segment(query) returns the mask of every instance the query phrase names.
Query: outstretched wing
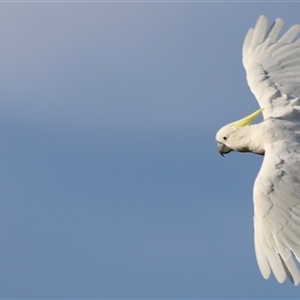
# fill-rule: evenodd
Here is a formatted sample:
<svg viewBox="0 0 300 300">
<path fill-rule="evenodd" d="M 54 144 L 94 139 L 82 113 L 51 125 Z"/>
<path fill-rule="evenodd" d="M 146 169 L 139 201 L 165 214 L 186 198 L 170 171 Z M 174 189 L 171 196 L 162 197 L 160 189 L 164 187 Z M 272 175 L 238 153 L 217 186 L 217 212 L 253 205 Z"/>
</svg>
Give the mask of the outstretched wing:
<svg viewBox="0 0 300 300">
<path fill-rule="evenodd" d="M 269 117 L 288 117 L 288 115 L 296 113 L 296 118 L 300 117 L 299 109 L 300 103 L 300 38 L 297 39 L 300 29 L 300 25 L 293 25 L 282 37 L 278 39 L 278 35 L 284 23 L 282 19 L 276 19 L 271 28 L 267 30 L 268 25 L 266 16 L 260 16 L 254 28 L 249 29 L 244 41 L 243 50 L 243 64 L 246 71 L 248 84 L 252 92 L 258 100 L 260 107 L 264 109 L 263 114 L 265 119 Z"/>
<path fill-rule="evenodd" d="M 296 265 L 296 261 L 300 262 L 300 145 L 292 142 L 289 147 L 286 142 L 267 150 L 266 149 L 264 160 L 260 171 L 255 181 L 254 188 L 254 211 L 255 249 L 257 261 L 261 272 L 264 278 L 267 279 L 272 271 L 279 282 L 283 282 L 287 275 L 295 286 L 300 283 L 300 274 Z"/>
</svg>

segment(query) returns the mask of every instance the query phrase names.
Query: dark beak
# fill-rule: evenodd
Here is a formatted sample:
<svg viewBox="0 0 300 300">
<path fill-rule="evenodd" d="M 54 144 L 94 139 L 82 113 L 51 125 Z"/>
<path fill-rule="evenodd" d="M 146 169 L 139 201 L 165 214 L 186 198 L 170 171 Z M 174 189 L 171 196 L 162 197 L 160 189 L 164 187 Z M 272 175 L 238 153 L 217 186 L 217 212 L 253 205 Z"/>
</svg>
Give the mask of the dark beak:
<svg viewBox="0 0 300 300">
<path fill-rule="evenodd" d="M 226 154 L 232 151 L 232 149 L 221 143 L 217 142 L 218 151 L 220 154 L 221 155 L 224 157 L 224 154 Z"/>
</svg>

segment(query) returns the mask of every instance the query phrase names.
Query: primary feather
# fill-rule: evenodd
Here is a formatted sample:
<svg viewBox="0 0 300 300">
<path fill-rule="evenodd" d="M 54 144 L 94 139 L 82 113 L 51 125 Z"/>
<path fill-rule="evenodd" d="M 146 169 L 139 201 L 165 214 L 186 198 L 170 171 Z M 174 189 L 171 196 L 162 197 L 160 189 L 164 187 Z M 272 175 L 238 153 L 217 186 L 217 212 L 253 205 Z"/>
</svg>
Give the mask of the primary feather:
<svg viewBox="0 0 300 300">
<path fill-rule="evenodd" d="M 300 283 L 300 273 L 297 266 L 300 261 L 300 38 L 296 39 L 300 31 L 300 25 L 295 25 L 279 38 L 278 37 L 283 26 L 283 19 L 276 19 L 269 29 L 267 20 L 265 16 L 260 16 L 254 28 L 250 29 L 246 35 L 243 47 L 243 62 L 246 72 L 248 84 L 263 111 L 264 121 L 255 125 L 249 125 L 252 118 L 248 117 L 220 128 L 216 136 L 220 153 L 223 154 L 231 151 L 248 152 L 264 155 L 263 163 L 255 181 L 253 193 L 254 203 L 254 237 L 255 249 L 258 265 L 263 277 L 267 279 L 273 273 L 278 282 L 284 282 L 287 276 L 295 286 Z"/>
<path fill-rule="evenodd" d="M 296 38 L 300 30 L 300 25 L 295 25 L 288 30 L 280 39 L 276 40 L 283 25 L 283 19 L 276 19 L 271 28 L 267 31 L 267 20 L 265 16 L 260 16 L 254 29 L 252 27 L 247 33 L 243 47 L 243 65 L 246 70 L 247 80 L 250 88 L 257 99 L 260 106 L 264 109 L 263 114 L 265 119 L 269 117 L 288 117 L 288 115 L 295 118 L 294 113 L 299 118 L 298 106 L 300 105 L 300 47 L 299 42 Z"/>
</svg>

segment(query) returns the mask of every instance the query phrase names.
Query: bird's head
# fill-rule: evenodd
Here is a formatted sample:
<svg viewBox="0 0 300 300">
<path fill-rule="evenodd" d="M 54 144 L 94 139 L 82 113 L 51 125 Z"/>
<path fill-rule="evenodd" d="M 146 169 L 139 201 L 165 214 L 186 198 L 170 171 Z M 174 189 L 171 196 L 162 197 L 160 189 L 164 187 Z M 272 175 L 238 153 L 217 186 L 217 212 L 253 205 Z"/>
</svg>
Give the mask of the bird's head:
<svg viewBox="0 0 300 300">
<path fill-rule="evenodd" d="M 228 153 L 235 150 L 234 145 L 236 144 L 236 140 L 240 138 L 239 136 L 240 130 L 250 125 L 251 122 L 261 113 L 263 109 L 259 109 L 253 113 L 239 120 L 224 126 L 217 132 L 216 137 L 217 144 L 219 153 L 223 156 Z"/>
</svg>

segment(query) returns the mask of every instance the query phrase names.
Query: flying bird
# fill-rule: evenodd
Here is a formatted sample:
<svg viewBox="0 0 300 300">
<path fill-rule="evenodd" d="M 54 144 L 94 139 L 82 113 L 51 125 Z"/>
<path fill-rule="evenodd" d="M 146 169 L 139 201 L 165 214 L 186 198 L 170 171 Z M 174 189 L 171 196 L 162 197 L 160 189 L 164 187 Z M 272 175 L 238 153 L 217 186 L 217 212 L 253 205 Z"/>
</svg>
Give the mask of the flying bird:
<svg viewBox="0 0 300 300">
<path fill-rule="evenodd" d="M 232 151 L 243 152 L 249 152 L 264 156 L 261 168 L 255 180 L 253 191 L 254 211 L 254 239 L 256 258 L 262 276 L 266 279 L 273 273 L 278 282 L 282 283 L 288 277 L 294 285 L 298 285 L 300 281 L 300 273 L 298 268 L 300 261 L 300 40 L 299 36 L 300 28 L 298 24 L 293 26 L 279 38 L 278 37 L 284 23 L 279 17 L 268 29 L 268 22 L 266 16 L 260 16 L 254 28 L 250 28 L 245 38 L 242 52 L 248 85 L 258 102 L 260 109 L 246 117 L 222 127 L 216 134 L 216 139 L 219 153 L 223 155 Z M 253 120 L 262 113 L 264 119 L 261 123 L 250 125 Z"/>
</svg>

